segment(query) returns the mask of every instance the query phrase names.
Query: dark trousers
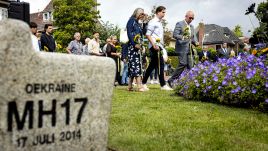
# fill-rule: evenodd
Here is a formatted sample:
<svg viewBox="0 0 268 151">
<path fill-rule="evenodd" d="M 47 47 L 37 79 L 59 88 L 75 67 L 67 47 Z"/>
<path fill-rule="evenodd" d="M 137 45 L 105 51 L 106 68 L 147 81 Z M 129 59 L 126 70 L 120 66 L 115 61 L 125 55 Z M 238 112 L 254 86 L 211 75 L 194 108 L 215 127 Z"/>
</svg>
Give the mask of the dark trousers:
<svg viewBox="0 0 268 151">
<path fill-rule="evenodd" d="M 178 57 L 179 63 L 173 74 L 169 79 L 168 81 L 169 81 L 173 82 L 174 80 L 179 78 L 181 74 L 184 70 L 186 68 L 191 69 L 193 65 L 192 66 L 191 55 L 188 53 L 178 53 Z"/>
<path fill-rule="evenodd" d="M 150 75 L 150 79 L 152 80 L 155 79 L 156 80 L 158 76 L 158 69 L 156 67 Z"/>
<path fill-rule="evenodd" d="M 151 61 L 147 69 L 144 77 L 142 81 L 142 84 L 146 84 L 147 81 L 150 75 L 155 68 L 157 68 L 159 70 L 159 64 L 158 63 L 160 59 L 160 74 L 159 75 L 159 71 L 158 71 L 157 70 L 159 77 L 160 85 L 163 86 L 167 83 L 165 82 L 164 77 L 164 61 L 162 56 L 160 54 L 160 58 L 159 60 L 158 58 L 158 54 L 157 52 L 159 51 L 154 50 L 152 46 L 150 49 L 151 53 Z"/>
<path fill-rule="evenodd" d="M 112 58 L 115 60 L 116 66 L 116 70 L 115 81 L 117 81 L 120 86 L 121 84 L 121 80 L 120 73 L 121 69 L 120 58 Z"/>
</svg>

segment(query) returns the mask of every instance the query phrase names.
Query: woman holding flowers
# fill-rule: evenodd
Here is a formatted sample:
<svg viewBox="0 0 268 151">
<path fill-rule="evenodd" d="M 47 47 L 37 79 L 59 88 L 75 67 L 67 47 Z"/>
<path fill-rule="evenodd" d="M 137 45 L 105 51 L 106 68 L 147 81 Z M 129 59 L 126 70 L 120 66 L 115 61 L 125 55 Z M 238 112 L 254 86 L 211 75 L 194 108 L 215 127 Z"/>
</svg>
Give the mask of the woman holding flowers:
<svg viewBox="0 0 268 151">
<path fill-rule="evenodd" d="M 137 83 L 138 89 L 138 91 L 143 92 L 144 90 L 142 86 L 141 87 L 142 67 L 142 59 L 141 61 L 142 55 L 142 36 L 143 36 L 141 24 L 140 26 L 139 21 L 142 21 L 144 18 L 144 10 L 141 8 L 140 8 L 135 9 L 135 10 L 130 18 L 127 23 L 127 33 L 129 41 L 128 44 L 128 62 L 129 78 L 128 89 L 129 91 L 133 91 L 133 88 L 132 84 L 135 77 Z"/>
<path fill-rule="evenodd" d="M 116 64 L 116 74 L 115 81 L 116 81 L 120 84 L 121 81 L 120 76 L 120 59 L 121 53 L 117 52 L 118 51 L 116 47 L 117 41 L 117 36 L 112 35 L 110 38 L 111 40 L 111 42 L 107 44 L 106 52 L 108 57 L 112 58 L 112 60 L 113 58 Z"/>
</svg>

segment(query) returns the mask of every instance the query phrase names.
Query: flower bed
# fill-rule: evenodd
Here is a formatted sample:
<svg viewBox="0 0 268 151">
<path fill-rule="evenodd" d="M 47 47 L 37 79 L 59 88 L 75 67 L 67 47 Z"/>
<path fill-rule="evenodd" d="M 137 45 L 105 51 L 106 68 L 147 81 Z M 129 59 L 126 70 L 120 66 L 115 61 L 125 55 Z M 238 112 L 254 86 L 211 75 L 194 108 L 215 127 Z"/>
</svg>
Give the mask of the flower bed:
<svg viewBox="0 0 268 151">
<path fill-rule="evenodd" d="M 268 111 L 268 60 L 266 56 L 255 57 L 254 55 L 250 55 L 246 56 L 238 56 L 237 58 L 223 59 L 219 59 L 219 62 L 213 63 L 207 61 L 201 64 L 199 64 L 190 70 L 186 70 L 182 73 L 181 78 L 177 80 L 176 94 L 177 93 L 181 95 L 188 99 L 222 103 L 226 104 L 244 107 L 258 108 L 264 111 Z"/>
</svg>

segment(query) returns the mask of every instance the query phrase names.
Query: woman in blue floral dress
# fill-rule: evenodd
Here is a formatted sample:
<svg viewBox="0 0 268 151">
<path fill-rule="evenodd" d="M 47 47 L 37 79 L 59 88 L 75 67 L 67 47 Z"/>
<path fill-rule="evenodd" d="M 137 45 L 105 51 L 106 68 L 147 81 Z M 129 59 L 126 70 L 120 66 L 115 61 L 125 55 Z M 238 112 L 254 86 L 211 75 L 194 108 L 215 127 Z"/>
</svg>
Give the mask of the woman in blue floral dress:
<svg viewBox="0 0 268 151">
<path fill-rule="evenodd" d="M 127 23 L 127 33 L 129 41 L 128 44 L 128 60 L 129 78 L 128 90 L 133 92 L 133 88 L 132 84 L 135 77 L 137 83 L 138 89 L 138 91 L 143 92 L 144 90 L 141 84 L 142 70 L 141 50 L 142 47 L 141 44 L 143 34 L 141 25 L 139 24 L 139 20 L 141 20 L 141 22 L 144 18 L 144 10 L 141 8 L 137 8 L 133 13 L 133 14 L 130 18 Z"/>
</svg>

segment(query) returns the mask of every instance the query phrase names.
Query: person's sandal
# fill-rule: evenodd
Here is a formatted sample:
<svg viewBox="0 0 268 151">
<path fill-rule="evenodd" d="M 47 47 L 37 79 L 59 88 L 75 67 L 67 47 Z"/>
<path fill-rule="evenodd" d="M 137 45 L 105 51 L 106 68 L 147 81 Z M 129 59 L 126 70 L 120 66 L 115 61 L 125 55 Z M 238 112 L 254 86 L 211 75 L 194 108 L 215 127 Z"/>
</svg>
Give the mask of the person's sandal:
<svg viewBox="0 0 268 151">
<path fill-rule="evenodd" d="M 134 91 L 132 86 L 131 88 L 127 88 L 128 91 Z"/>
<path fill-rule="evenodd" d="M 140 92 L 144 92 L 145 91 L 144 88 L 138 88 L 137 91 Z"/>
</svg>

